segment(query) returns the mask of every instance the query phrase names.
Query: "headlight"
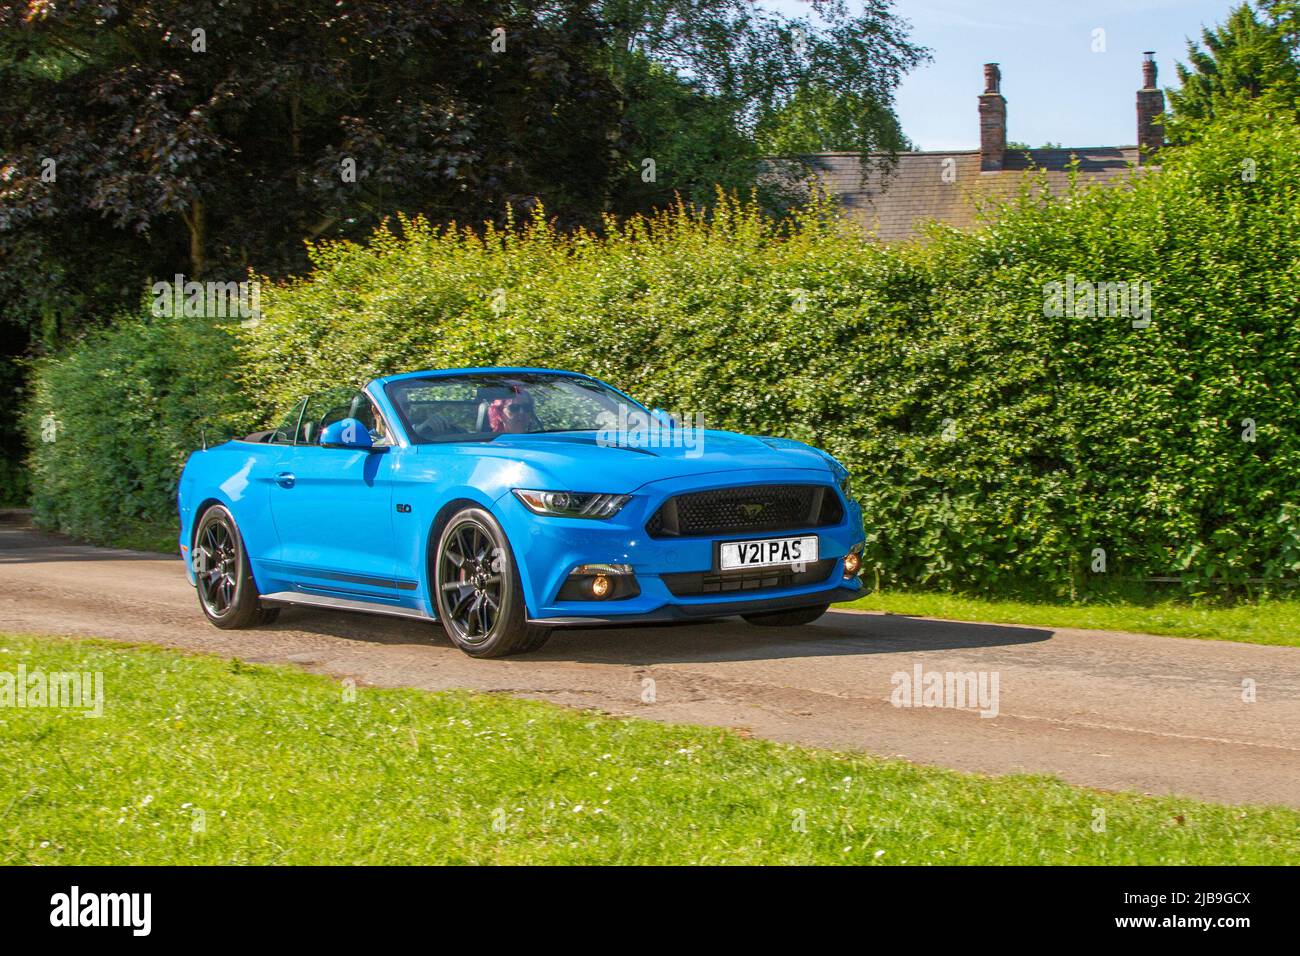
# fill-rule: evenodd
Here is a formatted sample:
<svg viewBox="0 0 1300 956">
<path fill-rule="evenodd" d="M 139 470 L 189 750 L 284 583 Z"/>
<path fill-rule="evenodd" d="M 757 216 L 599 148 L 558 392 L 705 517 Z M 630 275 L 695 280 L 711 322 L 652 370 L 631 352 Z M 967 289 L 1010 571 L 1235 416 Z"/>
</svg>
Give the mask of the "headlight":
<svg viewBox="0 0 1300 956">
<path fill-rule="evenodd" d="M 554 516 L 603 519 L 613 516 L 630 500 L 628 495 L 527 490 L 517 489 L 513 493 L 527 507 L 536 514 Z"/>
</svg>

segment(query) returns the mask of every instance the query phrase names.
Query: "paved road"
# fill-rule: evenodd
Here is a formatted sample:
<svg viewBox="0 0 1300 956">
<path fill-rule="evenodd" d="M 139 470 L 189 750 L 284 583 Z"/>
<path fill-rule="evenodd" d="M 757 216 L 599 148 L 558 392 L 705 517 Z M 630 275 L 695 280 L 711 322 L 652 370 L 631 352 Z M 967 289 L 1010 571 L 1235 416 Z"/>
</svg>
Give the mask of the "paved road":
<svg viewBox="0 0 1300 956">
<path fill-rule="evenodd" d="M 0 527 L 0 631 L 111 637 L 300 667 L 375 685 L 495 691 L 664 721 L 729 726 L 777 740 L 903 757 L 916 762 L 991 773 L 1046 772 L 1094 788 L 1190 795 L 1229 803 L 1274 803 L 1300 807 L 1300 650 L 1118 633 L 951 622 L 836 611 L 810 627 L 760 630 L 738 621 L 685 626 L 561 631 L 537 655 L 496 661 L 475 661 L 454 650 L 437 626 L 357 614 L 286 609 L 274 627 L 234 632 L 213 629 L 202 616 L 179 559 L 89 547 L 10 525 Z M 997 677 L 997 717 L 985 718 L 975 709 L 894 706 L 895 674 L 915 675 L 918 665 L 923 673 L 974 672 Z M 1242 700 L 1245 680 L 1254 681 L 1256 702 Z"/>
</svg>

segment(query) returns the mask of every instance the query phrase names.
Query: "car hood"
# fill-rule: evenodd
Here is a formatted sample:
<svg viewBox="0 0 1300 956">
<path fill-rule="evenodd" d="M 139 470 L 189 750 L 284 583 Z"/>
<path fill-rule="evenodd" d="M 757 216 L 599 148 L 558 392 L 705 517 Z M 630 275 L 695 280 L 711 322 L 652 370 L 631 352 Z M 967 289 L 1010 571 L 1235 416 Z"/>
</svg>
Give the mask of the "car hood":
<svg viewBox="0 0 1300 956">
<path fill-rule="evenodd" d="M 628 493 L 650 482 L 722 472 L 736 472 L 741 475 L 763 469 L 806 469 L 839 481 L 844 468 L 827 455 L 807 445 L 784 439 L 770 439 L 777 447 L 758 437 L 725 431 L 707 430 L 693 433 L 691 447 L 671 438 L 674 432 L 659 433 L 665 444 L 646 447 L 628 447 L 598 441 L 596 433 L 580 432 L 503 435 L 490 442 L 418 446 L 422 453 L 456 449 L 455 453 L 524 464 L 550 489 Z"/>
</svg>

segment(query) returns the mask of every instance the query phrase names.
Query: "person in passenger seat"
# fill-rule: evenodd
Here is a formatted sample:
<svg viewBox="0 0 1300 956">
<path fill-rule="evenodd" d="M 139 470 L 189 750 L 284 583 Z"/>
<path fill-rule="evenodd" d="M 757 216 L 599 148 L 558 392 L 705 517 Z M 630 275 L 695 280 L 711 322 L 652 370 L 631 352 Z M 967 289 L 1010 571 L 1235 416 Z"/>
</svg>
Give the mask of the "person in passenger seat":
<svg viewBox="0 0 1300 956">
<path fill-rule="evenodd" d="M 532 397 L 520 386 L 513 386 L 516 394 L 493 400 L 488 408 L 488 424 L 491 431 L 497 433 L 519 434 L 540 430 L 542 425 L 536 416 Z"/>
</svg>

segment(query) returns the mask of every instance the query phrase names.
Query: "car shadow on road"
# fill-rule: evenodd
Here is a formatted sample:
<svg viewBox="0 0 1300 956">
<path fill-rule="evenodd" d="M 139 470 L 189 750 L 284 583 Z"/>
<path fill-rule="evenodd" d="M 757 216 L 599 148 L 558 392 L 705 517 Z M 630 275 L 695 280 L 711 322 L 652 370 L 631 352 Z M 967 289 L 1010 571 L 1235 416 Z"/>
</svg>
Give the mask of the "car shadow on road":
<svg viewBox="0 0 1300 956">
<path fill-rule="evenodd" d="M 528 657 L 536 659 L 641 665 L 844 656 L 974 648 L 1032 643 L 1050 639 L 1054 632 L 1050 629 L 930 620 L 896 615 L 831 612 L 813 624 L 794 627 L 755 627 L 736 618 L 698 624 L 608 629 L 577 629 L 557 631 L 543 649 Z"/>
<path fill-rule="evenodd" d="M 353 611 L 327 610 L 303 606 L 284 606 L 275 624 L 261 626 L 258 630 L 271 631 L 281 630 L 302 632 L 362 642 L 391 645 L 452 646 L 440 625 L 433 621 L 393 617 Z"/>
<path fill-rule="evenodd" d="M 812 625 L 793 627 L 756 627 L 734 618 L 701 623 L 557 629 L 542 650 L 507 660 L 514 661 L 597 663 L 644 666 L 664 664 L 844 656 L 1021 645 L 1049 640 L 1054 633 L 1051 629 L 931 620 L 898 615 L 831 612 Z M 450 647 L 450 642 L 437 624 L 353 613 L 286 607 L 274 628 L 292 629 L 364 642 Z"/>
</svg>

